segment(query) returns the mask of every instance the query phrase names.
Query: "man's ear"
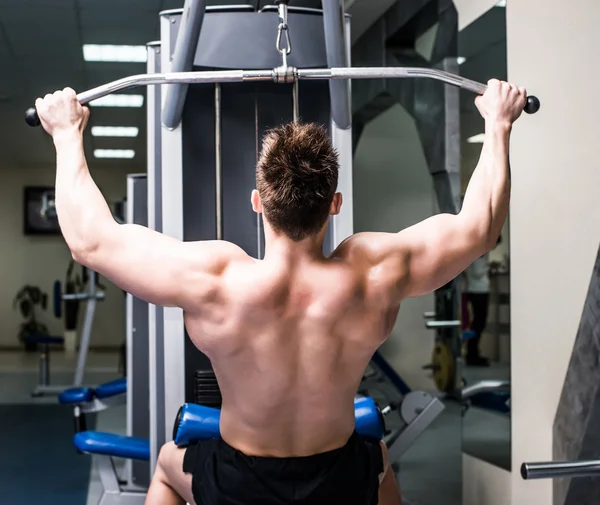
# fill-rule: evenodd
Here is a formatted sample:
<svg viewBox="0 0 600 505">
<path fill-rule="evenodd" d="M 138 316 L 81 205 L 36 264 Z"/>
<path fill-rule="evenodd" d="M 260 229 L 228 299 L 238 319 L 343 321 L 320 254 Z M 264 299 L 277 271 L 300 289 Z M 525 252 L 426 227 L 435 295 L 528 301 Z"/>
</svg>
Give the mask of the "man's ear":
<svg viewBox="0 0 600 505">
<path fill-rule="evenodd" d="M 251 200 L 253 211 L 259 214 L 263 212 L 262 203 L 259 194 L 257 190 L 253 190 L 251 196 Z"/>
<path fill-rule="evenodd" d="M 341 193 L 336 193 L 333 198 L 330 208 L 330 215 L 337 215 L 340 213 L 341 207 L 343 203 L 343 197 Z"/>
</svg>

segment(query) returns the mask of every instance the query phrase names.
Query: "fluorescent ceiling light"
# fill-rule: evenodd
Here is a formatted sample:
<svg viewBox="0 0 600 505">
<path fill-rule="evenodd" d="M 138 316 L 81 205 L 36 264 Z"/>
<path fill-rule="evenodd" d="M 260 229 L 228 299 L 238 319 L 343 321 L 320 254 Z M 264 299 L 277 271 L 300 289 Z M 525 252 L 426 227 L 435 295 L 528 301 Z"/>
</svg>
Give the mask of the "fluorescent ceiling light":
<svg viewBox="0 0 600 505">
<path fill-rule="evenodd" d="M 95 107 L 142 107 L 144 102 L 144 95 L 126 94 L 111 94 L 93 101 L 88 104 Z"/>
<path fill-rule="evenodd" d="M 506 7 L 506 0 L 501 0 L 494 6 L 497 7 Z"/>
<path fill-rule="evenodd" d="M 457 61 L 458 65 L 459 65 L 463 64 L 466 60 L 466 58 L 464 57 L 459 57 L 461 56 L 457 57 Z"/>
<path fill-rule="evenodd" d="M 470 144 L 477 143 L 483 143 L 485 139 L 485 133 L 481 133 L 467 139 L 467 143 L 472 143 Z"/>
<path fill-rule="evenodd" d="M 106 45 L 102 45 L 84 44 L 83 49 L 84 61 L 103 62 L 139 62 L 143 63 L 147 61 L 147 50 L 146 46 Z"/>
<path fill-rule="evenodd" d="M 96 126 L 91 128 L 91 132 L 92 136 L 99 137 L 137 137 L 139 133 L 139 128 L 135 127 L 120 127 L 100 126 Z"/>
<path fill-rule="evenodd" d="M 94 154 L 95 158 L 103 158 L 126 159 L 130 159 L 134 158 L 135 154 L 135 150 L 127 150 L 105 149 L 95 149 Z"/>
</svg>

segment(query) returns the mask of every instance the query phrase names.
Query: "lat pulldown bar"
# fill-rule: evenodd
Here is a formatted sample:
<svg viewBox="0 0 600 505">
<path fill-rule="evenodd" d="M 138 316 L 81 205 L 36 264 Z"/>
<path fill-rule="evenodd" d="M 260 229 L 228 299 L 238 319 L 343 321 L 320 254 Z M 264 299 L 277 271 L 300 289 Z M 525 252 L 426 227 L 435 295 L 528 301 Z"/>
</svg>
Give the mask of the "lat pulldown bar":
<svg viewBox="0 0 600 505">
<path fill-rule="evenodd" d="M 82 105 L 113 93 L 135 87 L 151 85 L 243 82 L 272 81 L 278 83 L 290 83 L 296 80 L 355 79 L 427 78 L 437 80 L 482 95 L 488 87 L 484 84 L 470 80 L 441 70 L 413 67 L 384 67 L 380 68 L 360 67 L 313 69 L 295 69 L 290 67 L 288 72 L 282 73 L 278 69 L 245 71 L 247 70 L 190 72 L 155 74 L 140 74 L 120 79 L 78 94 L 77 98 Z M 534 96 L 528 96 L 524 111 L 529 114 L 536 113 L 540 107 L 540 100 Z M 39 117 L 35 108 L 31 108 L 26 111 L 25 117 L 26 123 L 33 127 L 40 125 Z"/>
</svg>

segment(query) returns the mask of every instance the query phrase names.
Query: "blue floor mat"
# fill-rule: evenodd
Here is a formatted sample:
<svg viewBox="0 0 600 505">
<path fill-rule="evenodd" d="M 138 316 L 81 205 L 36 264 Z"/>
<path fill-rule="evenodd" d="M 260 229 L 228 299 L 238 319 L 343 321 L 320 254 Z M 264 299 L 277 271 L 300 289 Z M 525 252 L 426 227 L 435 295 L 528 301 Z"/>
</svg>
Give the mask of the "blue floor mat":
<svg viewBox="0 0 600 505">
<path fill-rule="evenodd" d="M 71 408 L 58 405 L 0 405 L 0 503 L 8 505 L 86 505 L 91 467 L 91 456 L 78 454 L 72 445 L 73 433 L 73 416 Z M 94 420 L 88 415 L 88 426 L 93 426 Z"/>
</svg>

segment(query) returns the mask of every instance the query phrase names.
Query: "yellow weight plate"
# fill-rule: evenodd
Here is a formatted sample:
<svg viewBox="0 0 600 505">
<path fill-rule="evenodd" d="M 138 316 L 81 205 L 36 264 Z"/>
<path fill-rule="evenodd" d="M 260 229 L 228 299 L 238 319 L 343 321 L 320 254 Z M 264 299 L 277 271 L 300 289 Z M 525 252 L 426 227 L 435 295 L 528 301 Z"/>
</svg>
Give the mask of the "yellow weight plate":
<svg viewBox="0 0 600 505">
<path fill-rule="evenodd" d="M 450 348 L 445 344 L 439 341 L 434 347 L 432 359 L 433 369 L 433 379 L 439 391 L 448 393 L 452 392 L 454 388 L 455 372 L 455 362 L 453 354 Z"/>
</svg>

